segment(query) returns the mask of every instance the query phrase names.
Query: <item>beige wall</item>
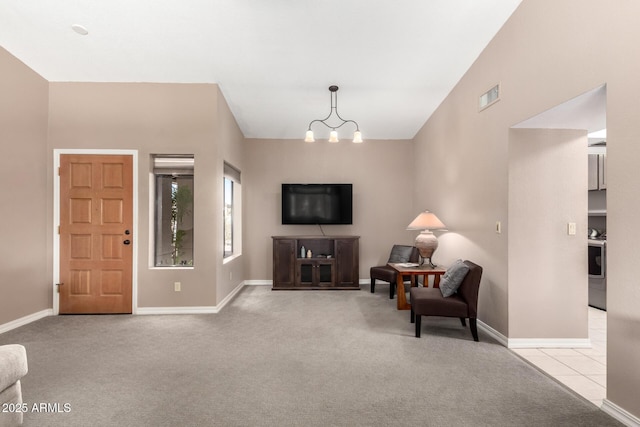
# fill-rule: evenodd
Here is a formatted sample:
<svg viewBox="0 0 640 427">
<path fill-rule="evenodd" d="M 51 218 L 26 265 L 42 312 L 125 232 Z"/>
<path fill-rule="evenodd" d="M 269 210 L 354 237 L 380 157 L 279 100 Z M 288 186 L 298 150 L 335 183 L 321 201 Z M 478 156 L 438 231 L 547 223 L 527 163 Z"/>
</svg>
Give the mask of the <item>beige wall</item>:
<svg viewBox="0 0 640 427">
<path fill-rule="evenodd" d="M 47 233 L 46 218 L 43 214 L 46 208 L 46 200 L 50 197 L 46 190 L 46 150 L 48 82 L 0 47 L 0 145 L 2 152 L 0 159 L 0 169 L 3 173 L 2 198 L 0 205 L 0 233 L 3 243 L 0 249 L 0 325 L 7 322 L 51 308 L 51 280 L 47 273 L 47 252 L 44 242 Z"/>
<path fill-rule="evenodd" d="M 510 280 L 511 269 L 525 263 L 524 255 L 508 242 L 524 219 L 512 217 L 509 210 L 510 126 L 601 85 L 607 83 L 608 167 L 608 399 L 640 418 L 640 403 L 635 394 L 640 385 L 640 370 L 634 368 L 640 358 L 640 285 L 637 278 L 635 252 L 640 235 L 637 213 L 640 209 L 637 130 L 640 92 L 640 28 L 635 20 L 640 14 L 640 3 L 634 0 L 525 0 L 417 135 L 414 141 L 368 141 L 362 145 L 317 143 L 311 147 L 299 141 L 248 140 L 240 151 L 240 134 L 216 85 L 98 84 L 55 83 L 50 85 L 49 141 L 46 145 L 47 82 L 0 49 L 2 96 L 0 100 L 0 142 L 9 156 L 3 156 L 2 167 L 20 182 L 5 195 L 22 210 L 12 213 L 3 202 L 3 237 L 15 244 L 1 255 L 0 323 L 51 307 L 52 157 L 53 148 L 122 148 L 139 150 L 140 185 L 139 260 L 140 307 L 214 305 L 241 279 L 269 279 L 271 275 L 271 234 L 318 234 L 317 227 L 281 226 L 279 216 L 279 185 L 283 182 L 352 182 L 354 186 L 354 226 L 324 227 L 327 234 L 361 234 L 361 277 L 368 277 L 368 266 L 385 261 L 391 243 L 410 243 L 415 235 L 403 228 L 423 208 L 436 212 L 452 231 L 441 236 L 436 261 L 445 264 L 458 257 L 473 259 L 485 268 L 480 294 L 479 319 L 508 337 L 554 336 L 548 325 L 565 320 L 553 317 L 539 330 L 525 326 L 543 314 L 530 298 L 545 301 L 540 295 L 528 296 Z M 196 267 L 193 271 L 158 271 L 149 269 L 148 178 L 150 153 L 183 153 L 196 155 L 196 221 L 198 225 Z M 243 170 L 244 210 L 244 256 L 221 266 L 221 172 L 224 159 Z M 483 112 L 477 110 L 477 96 L 500 81 L 503 99 Z M 172 292 L 173 280 L 183 281 L 183 293 Z M 503 234 L 494 233 L 495 221 L 502 221 Z M 29 158 L 28 165 L 13 159 Z M 215 236 L 213 242 L 198 236 Z"/>
<path fill-rule="evenodd" d="M 219 191 L 214 199 L 216 216 L 213 222 L 216 237 L 215 260 L 219 263 L 223 258 L 223 213 L 224 209 L 222 189 L 223 185 L 223 163 L 227 162 L 241 171 L 241 186 L 244 187 L 244 176 L 246 176 L 244 140 L 244 136 L 240 130 L 219 88 L 218 87 L 216 133 L 217 161 L 215 165 L 216 175 L 216 181 L 215 188 Z M 216 276 L 217 296 L 216 303 L 218 304 L 246 279 L 245 261 L 247 257 L 244 250 L 241 255 L 221 265 Z M 234 232 L 242 231 L 243 226 L 237 228 Z M 243 249 L 251 246 L 243 243 Z"/>
<path fill-rule="evenodd" d="M 508 240 L 511 229 L 508 205 L 509 128 L 515 124 L 599 86 L 607 83 L 608 173 L 608 349 L 607 398 L 636 416 L 640 416 L 640 401 L 634 396 L 640 385 L 640 370 L 634 368 L 640 358 L 640 336 L 637 332 L 640 321 L 640 287 L 635 269 L 637 243 L 640 239 L 640 225 L 638 221 L 640 177 L 637 167 L 640 151 L 637 135 L 640 112 L 640 53 L 638 45 L 640 30 L 636 19 L 640 14 L 640 3 L 636 1 L 572 0 L 555 1 L 525 0 L 417 135 L 415 163 L 417 182 L 438 183 L 415 193 L 415 203 L 430 206 L 453 231 L 442 238 L 439 251 L 444 259 L 471 258 L 485 267 L 485 276 L 480 289 L 479 318 L 506 336 L 512 335 L 510 313 L 519 312 L 519 320 L 514 324 L 518 337 L 556 336 L 549 326 L 544 331 L 521 327 L 526 322 L 536 322 L 542 315 L 537 304 L 529 304 L 526 298 L 509 299 L 508 293 L 515 292 L 519 284 L 509 282 L 509 266 L 524 265 L 523 254 L 511 253 Z M 477 111 L 478 96 L 497 82 L 501 82 L 501 100 L 482 112 Z M 497 220 L 503 221 L 503 234 L 493 232 Z M 556 324 L 565 320 L 557 315 L 546 324 Z M 558 271 L 545 271 L 546 275 L 557 275 Z"/>
<path fill-rule="evenodd" d="M 319 226 L 281 225 L 281 183 L 353 183 L 353 225 L 326 225 L 322 227 L 326 235 L 360 235 L 360 279 L 369 279 L 369 267 L 386 262 L 393 243 L 410 244 L 416 236 L 416 232 L 406 231 L 406 227 L 417 214 L 411 202 L 413 175 L 410 160 L 413 155 L 413 143 L 403 140 L 368 140 L 361 144 L 354 144 L 348 141 L 333 144 L 323 141 L 304 143 L 302 137 L 298 140 L 246 140 L 246 174 L 242 174 L 245 188 L 245 240 L 247 248 L 246 273 L 248 279 L 259 280 L 272 280 L 272 235 L 321 235 Z"/>
<path fill-rule="evenodd" d="M 50 83 L 49 146 L 47 163 L 52 165 L 53 149 L 138 149 L 138 180 L 139 222 L 134 231 L 138 238 L 138 307 L 214 306 L 225 294 L 219 296 L 218 287 L 223 292 L 228 290 L 228 280 L 218 283 L 220 269 L 222 265 L 221 240 L 222 184 L 221 175 L 223 156 L 228 154 L 241 164 L 237 149 L 231 149 L 232 144 L 239 144 L 237 127 L 228 112 L 219 110 L 226 105 L 216 85 L 194 84 L 87 83 Z M 195 158 L 194 187 L 194 269 L 165 269 L 151 268 L 150 244 L 150 182 L 151 158 L 152 154 L 193 154 Z M 47 194 L 53 193 L 53 173 L 48 173 Z M 174 281 L 182 282 L 182 292 L 174 292 Z"/>
<path fill-rule="evenodd" d="M 509 256 L 508 269 L 509 339 L 526 338 L 588 338 L 588 309 L 587 226 L 587 131 L 574 130 L 526 129 L 512 129 L 509 134 L 509 179 L 508 202 L 509 227 L 508 234 Z M 567 228 L 569 222 L 576 223 L 576 235 L 568 235 Z"/>
</svg>

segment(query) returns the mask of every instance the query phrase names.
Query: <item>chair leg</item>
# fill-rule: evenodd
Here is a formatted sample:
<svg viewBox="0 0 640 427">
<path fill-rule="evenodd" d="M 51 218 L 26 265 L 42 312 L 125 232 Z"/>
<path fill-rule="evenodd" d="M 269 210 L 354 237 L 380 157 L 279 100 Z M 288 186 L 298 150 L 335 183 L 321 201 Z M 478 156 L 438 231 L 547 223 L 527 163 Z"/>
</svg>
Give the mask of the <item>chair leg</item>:
<svg viewBox="0 0 640 427">
<path fill-rule="evenodd" d="M 418 338 L 420 338 L 421 332 L 421 315 L 415 315 L 415 336 Z"/>
<path fill-rule="evenodd" d="M 389 285 L 389 298 L 392 299 L 394 298 L 395 293 L 396 285 L 394 282 L 390 282 Z"/>
<path fill-rule="evenodd" d="M 478 337 L 477 328 L 477 323 L 476 318 L 470 318 L 469 320 L 471 332 L 474 339 L 474 341 L 478 342 L 479 341 Z"/>
<path fill-rule="evenodd" d="M 375 293 L 375 283 L 376 279 L 372 278 L 371 279 L 371 289 L 370 287 L 371 293 Z"/>
<path fill-rule="evenodd" d="M 462 326 L 466 327 L 466 322 L 465 318 L 461 317 L 460 319 Z"/>
<path fill-rule="evenodd" d="M 410 311 L 410 321 L 411 323 L 415 323 L 415 314 L 412 308 Z"/>
</svg>

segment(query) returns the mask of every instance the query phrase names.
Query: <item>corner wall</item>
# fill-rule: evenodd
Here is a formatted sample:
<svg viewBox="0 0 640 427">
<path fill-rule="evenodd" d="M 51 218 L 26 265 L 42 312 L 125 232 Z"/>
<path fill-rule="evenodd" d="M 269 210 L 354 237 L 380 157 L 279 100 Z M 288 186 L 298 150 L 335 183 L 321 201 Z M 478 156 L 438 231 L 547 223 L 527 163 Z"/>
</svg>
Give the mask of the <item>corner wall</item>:
<svg viewBox="0 0 640 427">
<path fill-rule="evenodd" d="M 508 235 L 509 255 L 508 275 L 509 291 L 509 339 L 525 338 L 565 340 L 588 339 L 588 329 L 587 207 L 587 140 L 586 131 L 575 130 L 527 129 L 511 129 L 509 136 L 509 188 L 508 197 L 509 231 Z M 568 235 L 568 222 L 576 223 L 576 235 Z"/>
<path fill-rule="evenodd" d="M 415 202 L 430 206 L 452 231 L 449 245 L 441 239 L 438 251 L 445 258 L 465 257 L 475 260 L 485 268 L 479 299 L 479 319 L 508 337 L 512 334 L 509 313 L 527 308 L 508 298 L 512 284 L 508 279 L 508 266 L 524 263 L 520 254 L 512 253 L 507 241 L 510 230 L 508 204 L 508 150 L 509 130 L 512 126 L 603 84 L 607 84 L 607 143 L 608 179 L 607 185 L 608 283 L 608 346 L 607 399 L 640 418 L 640 401 L 635 396 L 640 386 L 640 370 L 633 368 L 640 359 L 640 335 L 636 333 L 640 324 L 640 283 L 637 278 L 637 243 L 640 239 L 640 223 L 636 220 L 640 207 L 640 172 L 637 167 L 640 146 L 637 142 L 640 92 L 640 29 L 636 19 L 640 14 L 640 3 L 633 0 L 620 0 L 612 3 L 602 0 L 566 0 L 556 1 L 524 0 L 472 66 L 415 137 L 416 151 L 414 166 L 417 182 L 439 183 L 413 195 Z M 477 106 L 478 97 L 495 83 L 501 83 L 501 100 L 480 113 Z M 493 231 L 497 220 L 502 221 L 503 233 L 499 235 Z M 535 332 L 553 337 L 553 330 Z M 518 322 L 536 322 L 535 317 Z"/>
<path fill-rule="evenodd" d="M 247 276 L 246 265 L 247 253 L 251 248 L 251 242 L 246 240 L 243 232 L 242 254 L 229 261 L 223 263 L 223 213 L 224 209 L 223 194 L 223 163 L 227 162 L 240 170 L 243 192 L 241 198 L 245 200 L 244 191 L 244 184 L 248 171 L 245 165 L 245 142 L 244 137 L 222 93 L 218 86 L 217 101 L 216 136 L 217 161 L 214 167 L 216 171 L 216 188 L 219 192 L 217 197 L 214 201 L 216 214 L 213 223 L 216 235 L 215 262 L 221 266 L 218 270 L 216 285 L 217 292 L 216 297 L 216 305 L 220 304 L 227 297 L 244 281 Z M 248 226 L 243 219 L 241 232 Z M 243 213 L 246 218 L 244 203 L 241 199 Z"/>
<path fill-rule="evenodd" d="M 52 157 L 54 149 L 138 149 L 138 208 L 138 223 L 133 232 L 138 234 L 138 308 L 175 307 L 213 307 L 217 304 L 216 274 L 221 264 L 216 243 L 219 233 L 215 219 L 222 202 L 222 185 L 214 187 L 219 175 L 217 165 L 222 163 L 217 146 L 218 100 L 219 93 L 217 85 L 199 84 L 92 83 L 50 83 L 49 138 L 46 162 L 48 166 L 46 193 L 49 200 L 49 215 L 47 219 L 47 230 L 52 231 L 52 202 L 53 186 Z M 150 192 L 151 154 L 193 154 L 195 158 L 194 179 L 194 269 L 165 269 L 152 267 L 150 254 L 152 215 Z M 182 283 L 182 292 L 173 292 L 174 280 Z"/>
<path fill-rule="evenodd" d="M 314 143 L 305 143 L 302 138 L 298 140 L 282 140 L 250 139 L 245 142 L 246 175 L 243 171 L 245 227 L 246 262 L 247 278 L 253 280 L 272 280 L 272 235 L 322 235 L 319 226 L 281 225 L 281 183 L 353 183 L 353 225 L 326 225 L 321 227 L 326 235 L 360 235 L 360 280 L 369 278 L 369 267 L 386 263 L 393 244 L 411 244 L 418 232 L 406 231 L 407 226 L 422 208 L 416 211 L 411 200 L 412 190 L 415 185 L 410 160 L 413 155 L 413 144 L 406 140 L 367 140 L 361 144 L 354 144 L 348 141 L 332 144 L 319 140 Z"/>
<path fill-rule="evenodd" d="M 0 233 L 3 242 L 0 248 L 0 325 L 51 308 L 51 278 L 48 274 L 47 263 L 47 249 L 45 245 L 47 229 L 45 215 L 47 198 L 46 155 L 48 91 L 48 82 L 2 48 L 0 48 L 0 127 L 0 147 L 2 151 L 0 158 L 0 169 L 3 173 L 2 200 L 0 204 Z"/>
</svg>

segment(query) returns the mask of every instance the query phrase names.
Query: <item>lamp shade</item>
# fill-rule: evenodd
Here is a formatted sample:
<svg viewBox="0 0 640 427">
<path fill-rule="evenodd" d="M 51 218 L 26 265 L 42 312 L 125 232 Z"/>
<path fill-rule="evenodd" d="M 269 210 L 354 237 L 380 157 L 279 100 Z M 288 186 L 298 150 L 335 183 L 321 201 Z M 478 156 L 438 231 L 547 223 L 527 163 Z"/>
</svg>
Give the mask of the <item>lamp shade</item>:
<svg viewBox="0 0 640 427">
<path fill-rule="evenodd" d="M 315 142 L 314 135 L 312 130 L 308 130 L 306 131 L 305 140 L 303 141 L 308 142 Z"/>
<path fill-rule="evenodd" d="M 353 143 L 361 143 L 363 142 L 362 137 L 362 135 L 360 131 L 358 130 L 354 132 Z"/>
<path fill-rule="evenodd" d="M 446 228 L 445 224 L 441 222 L 437 216 L 433 213 L 427 210 L 422 212 L 408 225 L 407 230 L 427 230 L 442 229 Z"/>
<path fill-rule="evenodd" d="M 338 135 L 337 131 L 333 130 L 330 133 L 329 142 L 334 143 L 339 142 Z"/>
</svg>

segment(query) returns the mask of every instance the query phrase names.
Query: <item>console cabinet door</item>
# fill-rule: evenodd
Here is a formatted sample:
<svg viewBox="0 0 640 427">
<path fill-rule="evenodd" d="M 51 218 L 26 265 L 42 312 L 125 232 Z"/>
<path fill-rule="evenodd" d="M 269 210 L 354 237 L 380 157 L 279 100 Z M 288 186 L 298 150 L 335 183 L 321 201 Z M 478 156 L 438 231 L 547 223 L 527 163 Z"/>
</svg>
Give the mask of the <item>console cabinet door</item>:
<svg viewBox="0 0 640 427">
<path fill-rule="evenodd" d="M 336 287 L 359 287 L 359 266 L 358 262 L 359 256 L 359 248 L 357 239 L 335 239 L 335 247 L 337 268 Z"/>
<path fill-rule="evenodd" d="M 304 288 L 321 288 L 334 286 L 335 278 L 335 269 L 334 260 L 328 259 L 298 259 L 296 262 L 296 286 Z"/>
<path fill-rule="evenodd" d="M 296 258 L 295 254 L 296 248 L 296 239 L 273 239 L 273 252 L 274 256 L 273 263 L 273 287 L 281 287 L 286 288 L 295 286 L 295 262 Z"/>
</svg>

